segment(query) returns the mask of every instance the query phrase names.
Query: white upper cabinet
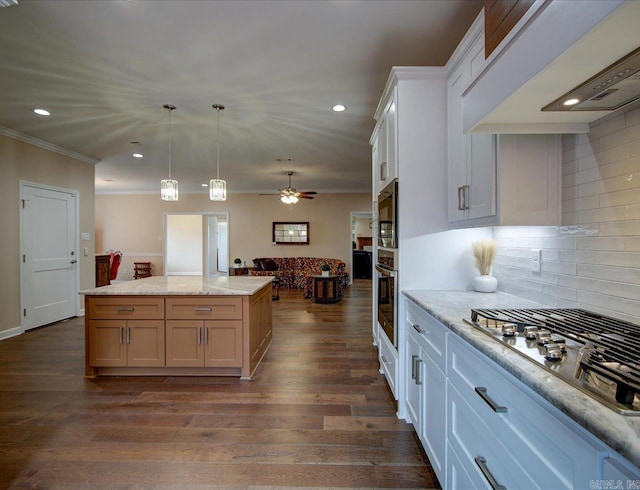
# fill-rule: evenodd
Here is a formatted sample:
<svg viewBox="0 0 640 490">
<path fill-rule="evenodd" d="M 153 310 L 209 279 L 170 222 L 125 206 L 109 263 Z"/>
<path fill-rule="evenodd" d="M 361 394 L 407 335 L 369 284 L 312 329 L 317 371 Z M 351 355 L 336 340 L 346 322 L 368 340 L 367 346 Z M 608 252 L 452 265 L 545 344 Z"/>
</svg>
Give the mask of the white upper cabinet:
<svg viewBox="0 0 640 490">
<path fill-rule="evenodd" d="M 449 62 L 453 66 L 447 87 L 448 135 L 447 139 L 448 159 L 447 213 L 450 226 L 454 228 L 491 225 L 550 225 L 561 224 L 561 140 L 559 135 L 507 134 L 499 135 L 464 131 L 464 115 L 468 101 L 468 93 L 478 77 L 485 69 L 483 26 L 482 17 L 478 17 Z"/>
<path fill-rule="evenodd" d="M 375 190 L 377 194 L 392 181 L 397 177 L 397 123 L 396 112 L 397 88 L 394 88 L 382 113 L 375 131 L 374 136 L 377 141 L 377 159 L 374 163 L 374 178 L 376 182 Z"/>
</svg>

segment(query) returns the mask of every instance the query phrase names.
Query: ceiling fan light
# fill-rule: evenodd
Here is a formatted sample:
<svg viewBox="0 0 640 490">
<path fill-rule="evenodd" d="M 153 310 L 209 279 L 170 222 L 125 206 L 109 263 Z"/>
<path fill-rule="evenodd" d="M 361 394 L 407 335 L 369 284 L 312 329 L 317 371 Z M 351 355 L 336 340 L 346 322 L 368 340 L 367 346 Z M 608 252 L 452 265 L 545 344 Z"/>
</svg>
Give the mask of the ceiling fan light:
<svg viewBox="0 0 640 490">
<path fill-rule="evenodd" d="M 178 181 L 170 179 L 162 179 L 161 182 L 161 199 L 165 201 L 178 201 Z"/>
<path fill-rule="evenodd" d="M 209 184 L 210 192 L 210 200 L 215 201 L 226 201 L 226 181 L 219 179 L 212 179 Z"/>
</svg>

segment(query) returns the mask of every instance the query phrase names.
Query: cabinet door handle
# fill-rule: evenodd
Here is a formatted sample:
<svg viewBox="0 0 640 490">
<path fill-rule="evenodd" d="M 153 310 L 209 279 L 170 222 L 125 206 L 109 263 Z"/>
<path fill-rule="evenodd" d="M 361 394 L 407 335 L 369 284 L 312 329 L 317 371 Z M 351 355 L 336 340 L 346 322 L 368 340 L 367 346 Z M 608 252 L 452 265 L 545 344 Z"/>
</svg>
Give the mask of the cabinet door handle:
<svg viewBox="0 0 640 490">
<path fill-rule="evenodd" d="M 416 374 L 415 379 L 415 384 L 418 385 L 422 385 L 422 381 L 420 378 L 420 370 L 419 366 L 422 361 L 420 358 L 417 358 L 415 364 L 415 370 Z"/>
<path fill-rule="evenodd" d="M 412 355 L 412 375 L 411 377 L 414 381 L 416 378 L 416 359 L 420 358 L 419 357 L 418 355 Z"/>
<path fill-rule="evenodd" d="M 197 330 L 197 344 L 200 345 L 201 343 L 201 327 L 198 327 Z"/>
<path fill-rule="evenodd" d="M 131 327 L 127 327 L 126 330 L 126 343 L 129 344 L 131 343 Z"/>
<path fill-rule="evenodd" d="M 468 199 L 469 185 L 464 185 L 459 187 L 458 188 L 458 210 L 465 210 L 469 209 Z"/>
<path fill-rule="evenodd" d="M 196 307 L 195 306 L 194 311 L 199 312 L 210 312 L 214 309 L 211 307 Z"/>
<path fill-rule="evenodd" d="M 499 483 L 492 474 L 487 465 L 486 458 L 482 457 L 483 456 L 479 456 L 474 458 L 476 463 L 487 480 L 493 490 L 507 490 L 507 487 Z"/>
<path fill-rule="evenodd" d="M 117 310 L 119 312 L 132 312 L 136 309 L 133 307 L 118 307 Z"/>
<path fill-rule="evenodd" d="M 476 392 L 491 408 L 494 412 L 499 413 L 505 413 L 508 411 L 507 407 L 498 405 L 487 393 L 487 389 L 484 387 L 475 387 Z"/>
<path fill-rule="evenodd" d="M 412 324 L 412 327 L 420 334 L 424 334 L 428 333 L 426 331 L 421 329 L 419 324 Z"/>
<path fill-rule="evenodd" d="M 208 328 L 206 327 L 204 327 L 204 343 L 207 344 L 208 344 Z"/>
<path fill-rule="evenodd" d="M 384 181 L 385 180 L 386 180 L 388 175 L 387 172 L 387 162 L 381 162 L 380 165 L 380 180 Z"/>
<path fill-rule="evenodd" d="M 124 327 L 119 327 L 119 343 L 121 344 L 123 343 L 124 331 L 123 333 Z"/>
</svg>

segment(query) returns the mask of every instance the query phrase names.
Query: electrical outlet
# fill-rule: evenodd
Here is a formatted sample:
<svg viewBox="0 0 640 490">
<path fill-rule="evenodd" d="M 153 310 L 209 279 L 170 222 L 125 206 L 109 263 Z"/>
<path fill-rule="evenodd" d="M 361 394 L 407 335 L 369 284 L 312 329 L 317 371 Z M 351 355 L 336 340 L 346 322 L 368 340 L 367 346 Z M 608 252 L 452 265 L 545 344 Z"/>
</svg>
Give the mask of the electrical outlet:
<svg viewBox="0 0 640 490">
<path fill-rule="evenodd" d="M 539 249 L 531 249 L 530 253 L 531 261 L 531 271 L 534 272 L 540 272 L 541 270 L 541 250 Z"/>
</svg>

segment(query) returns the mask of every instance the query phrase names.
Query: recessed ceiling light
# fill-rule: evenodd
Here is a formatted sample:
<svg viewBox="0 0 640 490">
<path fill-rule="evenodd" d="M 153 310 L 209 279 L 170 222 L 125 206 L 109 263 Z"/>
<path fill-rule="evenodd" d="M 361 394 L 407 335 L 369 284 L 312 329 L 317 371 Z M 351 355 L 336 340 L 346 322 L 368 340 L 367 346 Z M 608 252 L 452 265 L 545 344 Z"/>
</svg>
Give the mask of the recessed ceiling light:
<svg viewBox="0 0 640 490">
<path fill-rule="evenodd" d="M 143 154 L 139 153 L 133 153 L 133 157 L 138 158 L 143 158 Z"/>
<path fill-rule="evenodd" d="M 39 108 L 37 108 L 32 111 L 39 115 L 44 116 L 49 116 L 50 114 L 50 112 L 45 109 Z"/>
<path fill-rule="evenodd" d="M 346 108 L 345 106 L 341 104 L 336 104 L 338 105 L 334 105 L 332 109 L 336 112 L 342 112 L 346 110 Z"/>
<path fill-rule="evenodd" d="M 576 98 L 571 98 L 573 99 L 569 99 L 562 103 L 566 106 L 571 106 L 576 104 L 580 102 L 580 100 Z"/>
<path fill-rule="evenodd" d="M 208 187 L 209 185 L 210 184 L 204 183 L 200 185 L 203 187 Z"/>
</svg>

